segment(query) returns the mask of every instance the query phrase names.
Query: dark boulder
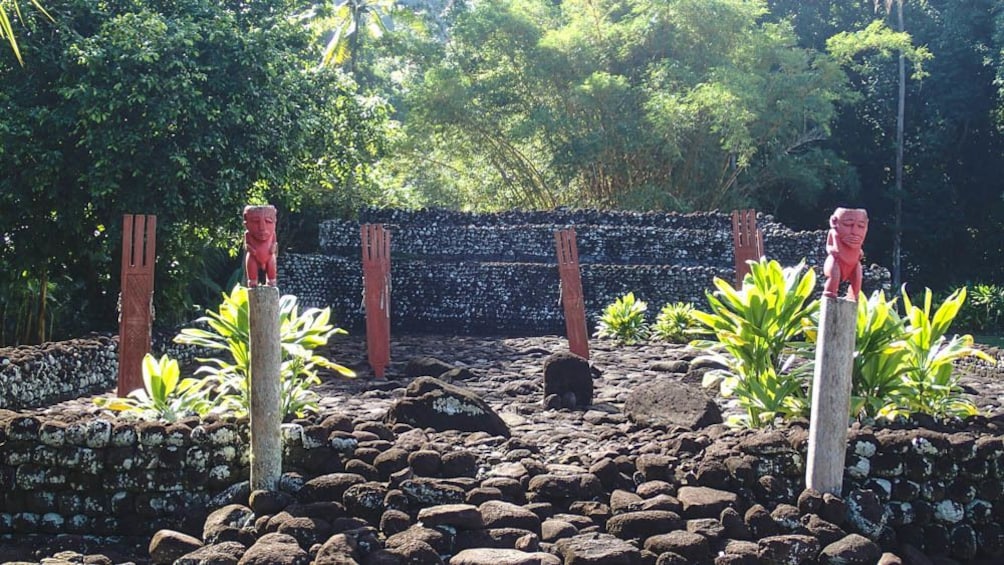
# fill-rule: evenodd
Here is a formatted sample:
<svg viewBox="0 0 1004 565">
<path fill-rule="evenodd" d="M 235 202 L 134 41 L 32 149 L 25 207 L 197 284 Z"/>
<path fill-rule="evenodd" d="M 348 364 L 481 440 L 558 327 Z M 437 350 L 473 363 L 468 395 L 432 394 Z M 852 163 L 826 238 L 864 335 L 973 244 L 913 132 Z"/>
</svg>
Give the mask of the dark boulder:
<svg viewBox="0 0 1004 565">
<path fill-rule="evenodd" d="M 421 428 L 432 428 L 439 431 L 455 430 L 472 432 L 481 431 L 497 436 L 510 437 L 510 431 L 507 425 L 487 403 L 468 389 L 446 383 L 431 377 L 418 377 L 406 388 L 405 397 L 396 402 L 388 411 L 384 418 L 385 422 L 392 424 L 404 423 Z"/>
<path fill-rule="evenodd" d="M 625 403 L 624 411 L 632 422 L 645 426 L 683 426 L 694 430 L 723 422 L 720 410 L 710 397 L 699 387 L 665 379 L 659 379 L 639 386 L 632 390 Z"/>
<path fill-rule="evenodd" d="M 570 393 L 574 395 L 574 406 L 568 406 L 566 401 L 562 401 L 566 408 L 583 407 L 592 405 L 594 371 L 587 360 L 575 354 L 568 352 L 558 352 L 550 356 L 545 360 L 543 369 L 544 397 L 555 395 L 564 399 Z"/>
<path fill-rule="evenodd" d="M 451 365 L 433 357 L 426 356 L 414 358 L 408 361 L 404 370 L 406 378 L 411 379 L 423 376 L 435 377 L 437 378 L 456 367 Z"/>
</svg>

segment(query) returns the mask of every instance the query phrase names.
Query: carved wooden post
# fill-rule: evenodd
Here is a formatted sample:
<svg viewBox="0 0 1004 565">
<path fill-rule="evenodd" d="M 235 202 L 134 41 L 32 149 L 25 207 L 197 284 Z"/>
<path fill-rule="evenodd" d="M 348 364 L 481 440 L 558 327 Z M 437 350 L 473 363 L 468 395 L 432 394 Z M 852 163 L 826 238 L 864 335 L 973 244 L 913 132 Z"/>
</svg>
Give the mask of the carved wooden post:
<svg viewBox="0 0 1004 565">
<path fill-rule="evenodd" d="M 123 223 L 123 247 L 121 269 L 121 284 L 119 332 L 119 359 L 117 394 L 122 398 L 134 389 L 143 388 L 142 371 L 142 359 L 151 349 L 152 303 L 154 276 L 156 232 L 156 216 L 126 214 Z"/>
<path fill-rule="evenodd" d="M 380 224 L 363 224 L 361 228 L 362 254 L 364 279 L 364 303 L 366 318 L 366 326 L 367 346 L 369 363 L 377 378 L 382 379 L 390 360 L 390 241 L 390 233 Z"/>
<path fill-rule="evenodd" d="M 836 208 L 831 218 L 826 243 L 827 258 L 824 264 L 825 285 L 822 298 L 813 387 L 806 471 L 806 483 L 809 488 L 840 495 L 845 461 L 847 431 L 849 420 L 857 315 L 857 298 L 860 292 L 862 273 L 861 260 L 863 256 L 862 246 L 868 230 L 868 217 L 865 209 Z M 837 298 L 840 283 L 849 282 L 846 300 Z"/>
<path fill-rule="evenodd" d="M 281 473 L 282 459 L 280 393 L 280 375 L 281 353 L 279 306 L 279 292 L 276 286 L 258 286 L 249 289 L 250 373 L 251 490 L 275 490 Z"/>
<path fill-rule="evenodd" d="M 555 232 L 559 272 L 561 283 L 561 294 L 565 317 L 569 348 L 571 352 L 584 358 L 589 359 L 588 331 L 586 323 L 583 294 L 575 233 L 574 229 L 559 230 Z"/>
<path fill-rule="evenodd" d="M 756 211 L 752 209 L 732 211 L 732 218 L 736 281 L 735 288 L 741 288 L 744 277 L 750 272 L 747 260 L 757 261 L 764 256 L 762 237 L 762 231 L 758 230 L 756 224 Z"/>
<path fill-rule="evenodd" d="M 849 421 L 857 304 L 851 301 L 823 296 L 822 301 L 814 372 L 808 449 L 806 467 L 806 487 L 841 496 L 843 475 L 845 464 L 846 440 Z"/>
</svg>

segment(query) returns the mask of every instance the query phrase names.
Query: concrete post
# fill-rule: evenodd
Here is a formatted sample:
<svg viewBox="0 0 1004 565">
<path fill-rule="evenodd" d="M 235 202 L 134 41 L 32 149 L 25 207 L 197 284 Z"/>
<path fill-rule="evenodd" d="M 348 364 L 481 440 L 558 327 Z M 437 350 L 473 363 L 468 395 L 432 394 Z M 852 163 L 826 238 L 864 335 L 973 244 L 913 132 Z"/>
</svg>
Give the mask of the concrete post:
<svg viewBox="0 0 1004 565">
<path fill-rule="evenodd" d="M 822 301 L 814 371 L 806 476 L 806 485 L 821 492 L 841 495 L 849 419 L 857 306 L 856 302 L 823 296 Z"/>
<path fill-rule="evenodd" d="M 250 381 L 251 471 L 250 481 L 252 490 L 264 489 L 275 490 L 281 473 L 282 463 L 280 397 L 280 373 L 281 351 L 279 315 L 279 290 L 272 286 L 257 286 L 249 289 L 250 354 L 251 372 Z"/>
</svg>

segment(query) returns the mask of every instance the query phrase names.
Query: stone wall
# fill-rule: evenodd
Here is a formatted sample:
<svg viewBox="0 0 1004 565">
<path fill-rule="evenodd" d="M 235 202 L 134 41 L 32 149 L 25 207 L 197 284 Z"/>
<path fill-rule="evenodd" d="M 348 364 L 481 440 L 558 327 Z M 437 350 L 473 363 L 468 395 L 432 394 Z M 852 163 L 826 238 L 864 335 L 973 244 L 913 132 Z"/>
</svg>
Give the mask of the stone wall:
<svg viewBox="0 0 1004 565">
<path fill-rule="evenodd" d="M 116 387 L 118 372 L 118 336 L 95 335 L 90 338 L 47 343 L 37 346 L 24 346 L 0 348 L 0 409 L 15 410 L 40 407 L 90 394 L 102 393 Z M 198 354 L 207 354 L 192 347 L 173 343 L 174 333 L 154 333 L 152 349 L 155 355 L 168 354 L 181 362 L 190 361 Z"/>
<path fill-rule="evenodd" d="M 330 220 L 321 223 L 319 233 L 320 255 L 288 254 L 280 257 L 280 282 L 283 292 L 296 295 L 307 306 L 331 306 L 336 322 L 354 330 L 363 327 L 362 278 L 359 223 L 383 223 L 391 230 L 392 326 L 395 331 L 454 333 L 554 334 L 565 331 L 555 253 L 555 230 L 573 227 L 576 231 L 587 317 L 592 326 L 605 306 L 629 291 L 648 303 L 652 318 L 664 303 L 682 301 L 702 305 L 715 277 L 734 280 L 731 215 L 714 212 L 687 214 L 608 212 L 560 209 L 548 212 L 510 212 L 498 214 L 472 214 L 439 210 L 414 211 L 364 210 L 357 221 Z M 792 266 L 804 258 L 809 266 L 819 267 L 824 259 L 825 231 L 795 232 L 762 215 L 759 220 L 768 257 Z M 888 287 L 888 271 L 875 265 L 866 270 L 866 289 Z"/>
<path fill-rule="evenodd" d="M 160 527 L 177 527 L 208 504 L 212 496 L 247 475 L 247 431 L 244 423 L 224 420 L 190 421 L 168 425 L 80 415 L 37 415 L 0 411 L 0 535 L 46 534 L 147 535 Z"/>
<path fill-rule="evenodd" d="M 117 378 L 117 340 L 106 336 L 100 336 L 93 339 L 48 343 L 38 346 L 24 346 L 9 348 L 0 348 L 0 408 L 17 409 L 41 406 L 90 393 L 103 392 L 114 386 Z"/>
<path fill-rule="evenodd" d="M 908 543 L 930 555 L 949 555 L 962 561 L 1004 555 L 1004 443 L 998 421 L 988 429 L 948 430 L 878 428 L 852 426 L 848 437 L 843 495 L 855 531 L 886 546 Z M 698 457 L 686 463 L 686 474 L 696 482 L 735 491 L 782 516 L 779 505 L 792 505 L 804 486 L 807 430 L 797 424 L 786 429 L 750 434 L 738 441 L 720 438 Z"/>
<path fill-rule="evenodd" d="M 146 535 L 163 526 L 191 531 L 210 508 L 233 502 L 247 503 L 247 465 L 247 422 L 228 419 L 183 422 L 178 424 L 134 423 L 101 417 L 71 418 L 0 411 L 0 541 L 38 534 Z M 1004 554 L 1004 441 L 997 430 L 951 431 L 852 428 L 849 439 L 843 499 L 849 512 L 850 529 L 885 545 L 905 543 L 963 560 Z M 742 429 L 717 435 L 714 442 L 700 440 L 700 432 L 668 437 L 687 457 L 629 455 L 627 459 L 643 480 L 665 479 L 673 483 L 724 489 L 739 495 L 741 513 L 760 503 L 781 524 L 789 514 L 824 512 L 807 507 L 814 502 L 801 499 L 807 431 L 797 424 L 784 429 L 754 433 Z M 347 461 L 366 450 L 370 458 L 394 445 L 366 432 L 347 415 L 331 414 L 283 425 L 284 462 L 307 477 L 341 470 Z"/>
</svg>

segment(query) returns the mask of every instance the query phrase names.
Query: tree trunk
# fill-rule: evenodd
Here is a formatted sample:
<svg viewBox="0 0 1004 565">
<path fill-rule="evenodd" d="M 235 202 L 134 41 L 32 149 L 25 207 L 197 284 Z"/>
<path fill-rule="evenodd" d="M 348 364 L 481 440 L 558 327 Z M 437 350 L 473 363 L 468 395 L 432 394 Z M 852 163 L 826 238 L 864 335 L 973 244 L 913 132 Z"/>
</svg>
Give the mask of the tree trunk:
<svg viewBox="0 0 1004 565">
<path fill-rule="evenodd" d="M 898 102 L 896 132 L 896 159 L 894 203 L 894 223 L 892 269 L 892 282 L 894 290 L 900 288 L 901 282 L 902 226 L 902 202 L 904 197 L 903 180 L 904 142 L 904 122 L 906 89 L 905 64 L 905 58 L 901 51 L 898 61 Z M 905 31 L 903 12 L 903 0 L 897 2 L 898 31 Z"/>
<path fill-rule="evenodd" d="M 46 336 L 46 323 L 47 283 L 47 267 L 43 267 L 40 274 L 38 296 L 39 294 L 38 314 L 36 332 L 37 330 L 36 339 L 39 344 L 45 342 Z"/>
</svg>

